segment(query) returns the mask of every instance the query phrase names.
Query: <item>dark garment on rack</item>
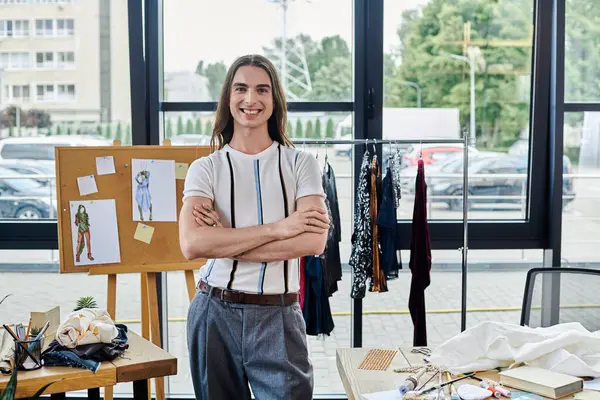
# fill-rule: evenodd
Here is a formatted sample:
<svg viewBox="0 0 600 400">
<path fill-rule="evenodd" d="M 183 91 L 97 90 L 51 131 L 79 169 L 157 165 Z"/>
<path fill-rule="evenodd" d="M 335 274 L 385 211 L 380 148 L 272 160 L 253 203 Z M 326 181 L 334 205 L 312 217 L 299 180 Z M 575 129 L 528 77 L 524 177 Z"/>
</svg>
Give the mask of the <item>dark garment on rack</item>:
<svg viewBox="0 0 600 400">
<path fill-rule="evenodd" d="M 402 267 L 401 262 L 398 258 L 396 248 L 397 236 L 397 222 L 392 173 L 390 168 L 387 168 L 386 175 L 383 181 L 382 200 L 377 222 L 379 229 L 381 253 L 381 265 L 388 280 L 398 278 L 398 272 Z"/>
<path fill-rule="evenodd" d="M 351 293 L 351 298 L 364 298 L 366 293 L 366 287 L 367 277 L 371 276 L 372 272 L 372 264 L 371 223 L 369 208 L 370 199 L 369 186 L 370 177 L 369 154 L 368 150 L 365 150 L 359 174 L 358 185 L 356 193 L 355 208 L 353 224 L 354 228 L 351 239 L 352 248 L 349 262 L 353 272 L 352 277 L 353 277 Z"/>
<path fill-rule="evenodd" d="M 371 240 L 372 246 L 372 277 L 369 290 L 375 292 L 386 292 L 388 291 L 385 273 L 381 265 L 381 255 L 379 245 L 379 231 L 377 223 L 376 223 L 381 202 L 381 175 L 378 162 L 377 157 L 373 157 L 371 162 L 370 181 L 370 202 L 369 207 L 370 217 L 373 222 L 371 226 L 372 230 Z"/>
<path fill-rule="evenodd" d="M 302 310 L 306 326 L 306 331 L 307 335 L 317 336 L 322 334 L 329 335 L 335 329 L 330 307 L 329 298 L 324 283 L 322 258 L 315 256 L 305 257 L 305 287 L 304 306 Z"/>
<path fill-rule="evenodd" d="M 342 269 L 339 243 L 341 239 L 341 225 L 338 198 L 334 172 L 328 162 L 326 162 L 322 177 L 322 183 L 324 191 L 326 195 L 326 201 L 330 217 L 331 225 L 324 254 L 324 267 L 325 283 L 328 296 L 330 296 L 338 290 L 337 282 L 342 279 Z"/>
<path fill-rule="evenodd" d="M 410 266 L 412 277 L 408 305 L 413 323 L 414 327 L 414 331 L 413 346 L 427 346 L 426 319 L 425 294 L 425 290 L 430 284 L 431 254 L 431 249 L 427 218 L 427 205 L 426 186 L 424 172 L 424 165 L 423 160 L 419 159 L 416 181 L 412 228 L 412 233 L 410 255 Z"/>
</svg>

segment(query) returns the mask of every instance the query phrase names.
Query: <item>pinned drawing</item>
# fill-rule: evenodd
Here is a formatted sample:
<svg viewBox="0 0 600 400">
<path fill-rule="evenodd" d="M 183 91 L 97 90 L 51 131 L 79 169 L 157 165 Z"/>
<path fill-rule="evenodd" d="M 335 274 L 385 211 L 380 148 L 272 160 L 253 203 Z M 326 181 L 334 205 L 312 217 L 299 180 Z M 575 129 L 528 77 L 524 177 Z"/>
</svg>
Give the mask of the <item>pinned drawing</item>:
<svg viewBox="0 0 600 400">
<path fill-rule="evenodd" d="M 138 208 L 140 220 L 144 222 L 144 213 L 149 212 L 149 221 L 152 221 L 152 201 L 149 187 L 150 183 L 150 172 L 145 169 L 137 173 L 135 179 L 137 184 L 136 193 L 136 201 Z"/>
<path fill-rule="evenodd" d="M 70 201 L 70 207 L 71 217 L 73 253 L 75 261 L 75 265 L 84 265 L 120 263 L 120 252 L 115 200 L 109 198 L 108 200 Z"/>
<path fill-rule="evenodd" d="M 83 204 L 79 204 L 75 218 L 75 224 L 78 228 L 77 241 L 76 262 L 80 262 L 80 258 L 81 254 L 87 243 L 87 256 L 88 260 L 93 261 L 92 253 L 90 227 L 89 216 L 84 205 Z"/>
<path fill-rule="evenodd" d="M 149 221 L 156 222 L 160 221 L 177 222 L 176 185 L 175 160 L 169 160 L 132 159 L 132 217 L 133 221 Z"/>
</svg>

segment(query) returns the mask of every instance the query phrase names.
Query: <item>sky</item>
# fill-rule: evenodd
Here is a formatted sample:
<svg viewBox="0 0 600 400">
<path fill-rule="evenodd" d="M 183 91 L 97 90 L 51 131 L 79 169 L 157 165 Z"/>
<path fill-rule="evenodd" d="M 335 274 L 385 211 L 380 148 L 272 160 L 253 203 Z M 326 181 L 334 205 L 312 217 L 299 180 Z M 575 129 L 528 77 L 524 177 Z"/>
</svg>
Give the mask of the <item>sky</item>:
<svg viewBox="0 0 600 400">
<path fill-rule="evenodd" d="M 281 4 L 284 0 L 164 0 L 163 26 L 164 48 L 163 52 L 165 72 L 180 71 L 193 71 L 199 60 L 205 60 L 205 63 L 221 61 L 228 65 L 239 55 L 250 53 L 262 53 L 262 47 L 271 43 L 273 38 L 281 36 L 283 31 L 283 14 Z M 318 40 L 325 36 L 340 35 L 351 46 L 353 42 L 353 0 L 286 0 L 288 4 L 286 29 L 288 38 L 301 33 L 308 34 L 314 39 Z M 402 11 L 425 5 L 428 0 L 385 0 L 384 39 L 384 47 L 386 51 L 398 44 L 396 30 L 401 18 Z"/>
</svg>

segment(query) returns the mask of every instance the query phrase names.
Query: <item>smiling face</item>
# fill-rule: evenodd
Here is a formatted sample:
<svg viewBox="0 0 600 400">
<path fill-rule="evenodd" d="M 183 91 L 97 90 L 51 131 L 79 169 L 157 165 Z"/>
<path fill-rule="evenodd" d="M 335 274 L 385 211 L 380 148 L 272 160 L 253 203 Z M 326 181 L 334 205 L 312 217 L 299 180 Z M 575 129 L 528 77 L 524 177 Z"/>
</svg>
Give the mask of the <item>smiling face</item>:
<svg viewBox="0 0 600 400">
<path fill-rule="evenodd" d="M 268 74 L 263 68 L 252 66 L 242 66 L 235 73 L 231 87 L 229 107 L 236 125 L 246 128 L 256 128 L 266 125 L 273 112 L 274 102 L 273 103 L 272 83 Z"/>
</svg>

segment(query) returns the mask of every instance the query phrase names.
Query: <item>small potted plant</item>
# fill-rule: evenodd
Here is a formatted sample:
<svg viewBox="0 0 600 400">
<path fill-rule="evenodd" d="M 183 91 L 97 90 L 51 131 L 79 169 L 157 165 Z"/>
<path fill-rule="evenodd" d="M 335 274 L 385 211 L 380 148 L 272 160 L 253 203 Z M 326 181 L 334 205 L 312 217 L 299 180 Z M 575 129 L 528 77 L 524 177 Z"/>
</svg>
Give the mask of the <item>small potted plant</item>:
<svg viewBox="0 0 600 400">
<path fill-rule="evenodd" d="M 97 302 L 95 300 L 92 296 L 85 296 L 80 298 L 77 300 L 76 307 L 72 310 L 74 311 L 78 311 L 85 308 L 98 308 Z"/>
</svg>

